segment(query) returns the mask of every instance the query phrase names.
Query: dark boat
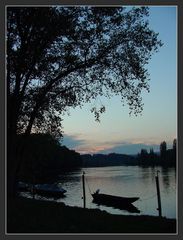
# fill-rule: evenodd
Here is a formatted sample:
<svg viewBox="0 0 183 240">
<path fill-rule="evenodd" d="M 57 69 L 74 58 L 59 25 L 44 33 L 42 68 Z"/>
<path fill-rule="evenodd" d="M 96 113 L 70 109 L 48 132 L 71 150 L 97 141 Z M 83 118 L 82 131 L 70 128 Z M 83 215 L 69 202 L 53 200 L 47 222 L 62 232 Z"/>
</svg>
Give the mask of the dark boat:
<svg viewBox="0 0 183 240">
<path fill-rule="evenodd" d="M 92 194 L 93 200 L 93 202 L 99 205 L 103 205 L 112 207 L 121 209 L 122 210 L 126 210 L 130 212 L 134 212 L 138 213 L 140 212 L 132 203 L 138 200 L 140 198 L 138 197 L 124 197 L 111 195 L 105 194 L 100 194 L 98 189 L 96 192 Z"/>
<path fill-rule="evenodd" d="M 100 194 L 98 189 L 96 192 L 92 194 L 93 199 L 97 201 L 109 203 L 124 204 L 130 204 L 138 200 L 140 198 L 138 197 L 126 197 L 116 196 L 105 194 Z"/>
<path fill-rule="evenodd" d="M 19 181 L 17 187 L 17 189 L 20 193 L 21 191 L 25 192 L 30 191 L 30 187 L 28 183 L 26 183 Z"/>
<path fill-rule="evenodd" d="M 18 182 L 17 189 L 18 192 L 31 192 L 32 194 L 36 194 L 47 197 L 52 197 L 56 198 L 65 197 L 65 195 L 64 195 L 67 191 L 64 189 L 58 186 L 56 183 L 52 184 L 30 184 L 22 182 Z"/>
<path fill-rule="evenodd" d="M 34 190 L 33 188 L 34 193 L 44 196 L 49 197 L 55 197 L 60 198 L 58 197 L 62 197 L 66 196 L 64 195 L 67 191 L 64 189 L 60 187 L 56 184 L 37 184 L 35 185 L 34 186 Z"/>
</svg>

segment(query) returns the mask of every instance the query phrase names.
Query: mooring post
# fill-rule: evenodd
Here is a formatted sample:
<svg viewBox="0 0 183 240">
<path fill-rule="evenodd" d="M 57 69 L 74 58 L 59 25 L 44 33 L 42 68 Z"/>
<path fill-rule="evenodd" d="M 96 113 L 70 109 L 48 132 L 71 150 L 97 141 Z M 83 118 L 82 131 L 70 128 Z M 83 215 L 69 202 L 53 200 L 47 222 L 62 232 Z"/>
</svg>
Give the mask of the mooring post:
<svg viewBox="0 0 183 240">
<path fill-rule="evenodd" d="M 31 188 L 32 194 L 32 198 L 35 199 L 35 181 L 36 183 L 35 179 L 35 175 L 33 175 L 33 182 Z"/>
<path fill-rule="evenodd" d="M 162 217 L 162 213 L 161 202 L 160 189 L 159 185 L 159 181 L 158 172 L 160 171 L 157 171 L 156 182 L 157 194 L 158 206 L 157 210 L 159 211 L 159 217 Z"/>
<path fill-rule="evenodd" d="M 85 188 L 85 181 L 84 176 L 85 172 L 83 171 L 82 179 L 83 187 L 83 203 L 84 209 L 86 206 L 86 201 Z"/>
</svg>

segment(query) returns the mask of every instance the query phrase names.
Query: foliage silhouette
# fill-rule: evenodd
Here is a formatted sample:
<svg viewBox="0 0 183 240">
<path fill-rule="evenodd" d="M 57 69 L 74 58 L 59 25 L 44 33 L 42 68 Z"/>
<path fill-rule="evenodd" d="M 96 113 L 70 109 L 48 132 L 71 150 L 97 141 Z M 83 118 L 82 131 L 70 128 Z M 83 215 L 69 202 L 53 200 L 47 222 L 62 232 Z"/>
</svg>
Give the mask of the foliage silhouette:
<svg viewBox="0 0 183 240">
<path fill-rule="evenodd" d="M 176 139 L 174 139 L 172 149 L 167 149 L 167 145 L 165 141 L 161 142 L 160 145 L 160 151 L 158 155 L 158 153 L 154 153 L 154 151 L 151 147 L 149 154 L 147 151 L 147 150 L 142 149 L 141 152 L 142 153 L 139 153 L 137 157 L 138 161 L 138 164 L 143 165 L 159 165 L 167 167 L 176 167 Z M 145 152 L 147 154 L 144 154 L 144 150 Z"/>
<path fill-rule="evenodd" d="M 165 150 L 165 156 L 164 158 L 160 157 L 160 153 L 155 153 L 153 149 L 152 147 L 149 152 L 145 149 L 141 149 L 140 153 L 136 155 L 131 155 L 115 153 L 111 153 L 106 155 L 104 154 L 96 154 L 92 155 L 88 154 L 81 155 L 82 161 L 82 166 L 85 167 L 94 167 L 113 166 L 117 166 L 124 165 L 131 166 L 135 165 L 146 166 L 153 166 L 157 165 L 165 167 L 176 167 L 176 150 L 175 152 L 174 148 L 170 149 Z M 177 140 L 172 141 L 175 143 L 176 141 Z"/>
<path fill-rule="evenodd" d="M 142 111 L 143 106 L 140 94 L 143 89 L 149 90 L 148 79 L 148 74 L 145 67 L 153 52 L 158 50 L 158 47 L 162 45 L 155 32 L 149 29 L 148 21 L 145 19 L 148 15 L 148 8 L 144 7 L 138 8 L 133 8 L 128 11 L 121 7 L 106 8 L 104 7 L 60 7 L 52 8 L 45 7 L 41 8 L 35 7 L 7 7 L 7 76 L 8 108 L 8 130 L 13 133 L 25 133 L 30 134 L 32 128 L 38 132 L 49 132 L 57 136 L 61 132 L 62 114 L 70 107 L 75 107 L 96 98 L 101 95 L 109 96 L 116 95 L 121 95 L 122 101 L 126 100 L 131 112 L 138 113 Z M 99 114 L 105 111 L 105 107 L 102 105 L 99 109 L 95 107 L 90 111 L 93 111 L 97 120 L 99 120 Z"/>
<path fill-rule="evenodd" d="M 167 147 L 167 145 L 165 141 L 163 141 L 162 143 L 161 141 L 160 148 L 160 153 L 161 159 L 165 159 L 166 155 Z"/>
<path fill-rule="evenodd" d="M 17 144 L 17 134 L 24 134 L 28 137 L 31 132 L 38 133 L 49 133 L 59 139 L 62 135 L 62 118 L 64 113 L 71 107 L 81 106 L 85 103 L 91 101 L 99 96 L 104 96 L 111 97 L 114 95 L 120 95 L 122 102 L 126 101 L 129 107 L 130 113 L 138 114 L 142 111 L 143 107 L 141 92 L 145 89 L 149 91 L 149 86 L 148 82 L 149 78 L 146 66 L 153 53 L 157 51 L 162 44 L 158 38 L 158 34 L 151 30 L 147 21 L 148 13 L 148 7 L 136 7 L 129 10 L 122 7 L 88 7 L 7 7 L 7 50 L 6 54 L 7 58 L 7 122 L 8 144 L 8 162 L 7 166 L 8 172 L 8 189 L 13 189 L 12 184 L 13 180 L 21 165 L 21 160 L 17 161 L 17 152 L 23 151 L 25 139 L 19 147 Z M 100 114 L 106 110 L 104 105 L 90 109 L 95 114 L 95 119 L 99 121 Z"/>
<path fill-rule="evenodd" d="M 70 170 L 79 167 L 83 164 L 81 159 L 80 154 L 63 146 L 60 145 L 59 141 L 54 139 L 51 135 L 47 134 L 31 134 L 27 139 L 26 144 L 24 147 L 23 152 L 17 153 L 19 158 L 23 158 L 22 164 L 18 173 L 18 178 L 16 179 L 32 182 L 37 182 L 35 183 L 41 182 L 54 181 L 58 174 L 65 170 L 70 169 Z M 25 138 L 21 135 L 19 135 L 19 141 L 23 141 L 21 140 Z"/>
</svg>

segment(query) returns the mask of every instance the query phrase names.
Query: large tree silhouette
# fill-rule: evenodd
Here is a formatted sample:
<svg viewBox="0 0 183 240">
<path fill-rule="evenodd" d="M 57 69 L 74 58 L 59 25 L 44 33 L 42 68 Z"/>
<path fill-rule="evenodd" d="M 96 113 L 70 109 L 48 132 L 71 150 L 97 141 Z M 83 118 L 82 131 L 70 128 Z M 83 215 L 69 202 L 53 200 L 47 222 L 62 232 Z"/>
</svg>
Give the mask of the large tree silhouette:
<svg viewBox="0 0 183 240">
<path fill-rule="evenodd" d="M 145 18 L 148 14 L 148 9 L 144 7 L 137 8 L 127 11 L 122 8 L 73 7 L 50 8 L 24 7 L 8 7 L 7 14 L 7 75 L 8 107 L 8 130 L 12 133 L 26 132 L 28 135 L 32 129 L 43 132 L 48 130 L 53 133 L 58 133 L 61 125 L 60 119 L 64 111 L 71 107 L 75 107 L 96 98 L 100 95 L 121 95 L 122 100 L 126 100 L 130 107 L 130 111 L 137 113 L 142 110 L 142 100 L 140 94 L 143 89 L 149 89 L 148 82 L 148 76 L 145 66 L 152 54 L 161 44 L 157 38 L 157 34 L 150 30 L 148 24 Z"/>
<path fill-rule="evenodd" d="M 148 77 L 146 66 L 153 52 L 157 51 L 161 43 L 158 39 L 158 34 L 151 30 L 147 21 L 148 13 L 148 8 L 144 7 L 126 9 L 122 7 L 88 7 L 7 7 L 7 82 L 7 125 L 8 129 L 9 147 L 14 146 L 13 142 L 17 134 L 22 133 L 28 135 L 32 132 L 50 133 L 58 137 L 61 135 L 62 115 L 70 107 L 82 106 L 84 103 L 89 102 L 101 95 L 109 97 L 120 94 L 122 102 L 126 102 L 129 106 L 130 112 L 137 114 L 142 111 L 143 107 L 141 93 L 143 89 L 149 90 Z M 91 109 L 94 113 L 98 121 L 99 114 L 105 111 L 105 105 L 98 109 L 96 108 Z M 13 154 L 13 150 L 9 151 Z"/>
</svg>

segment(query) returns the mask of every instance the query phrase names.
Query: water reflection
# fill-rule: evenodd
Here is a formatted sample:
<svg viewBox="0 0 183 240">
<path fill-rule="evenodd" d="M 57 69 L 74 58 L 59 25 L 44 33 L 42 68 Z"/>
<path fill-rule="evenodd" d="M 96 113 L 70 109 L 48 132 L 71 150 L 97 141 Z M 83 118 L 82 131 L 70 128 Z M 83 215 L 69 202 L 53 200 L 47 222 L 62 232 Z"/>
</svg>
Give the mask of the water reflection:
<svg viewBox="0 0 183 240">
<path fill-rule="evenodd" d="M 162 177 L 163 183 L 165 188 L 168 189 L 170 185 L 170 181 L 169 170 L 168 168 L 163 168 L 162 171 Z"/>
<path fill-rule="evenodd" d="M 102 206 L 113 207 L 114 209 L 118 209 L 123 210 L 129 213 L 140 213 L 140 210 L 132 204 L 125 205 L 107 204 L 108 203 L 103 204 L 99 202 L 98 202 L 95 200 L 91 201 L 96 204 L 98 206 Z"/>
<path fill-rule="evenodd" d="M 159 178 L 162 206 L 162 215 L 171 218 L 176 218 L 176 176 L 174 168 L 151 167 L 129 166 L 118 166 L 114 167 L 86 168 L 71 172 L 66 172 L 60 175 L 57 182 L 61 185 L 60 186 L 67 190 L 66 197 L 63 199 L 58 199 L 57 202 L 63 202 L 68 205 L 83 207 L 83 202 L 82 181 L 81 177 L 83 171 L 85 171 L 86 187 L 86 208 L 99 208 L 114 214 L 150 215 L 154 215 L 158 216 L 157 205 L 157 199 L 155 178 L 157 170 L 160 170 Z M 131 211 L 130 213 L 124 209 L 119 209 L 112 207 L 100 205 L 96 205 L 93 201 L 91 194 L 98 189 L 101 189 L 101 193 L 125 197 L 139 197 L 140 199 L 134 203 L 134 206 L 139 212 Z"/>
</svg>

